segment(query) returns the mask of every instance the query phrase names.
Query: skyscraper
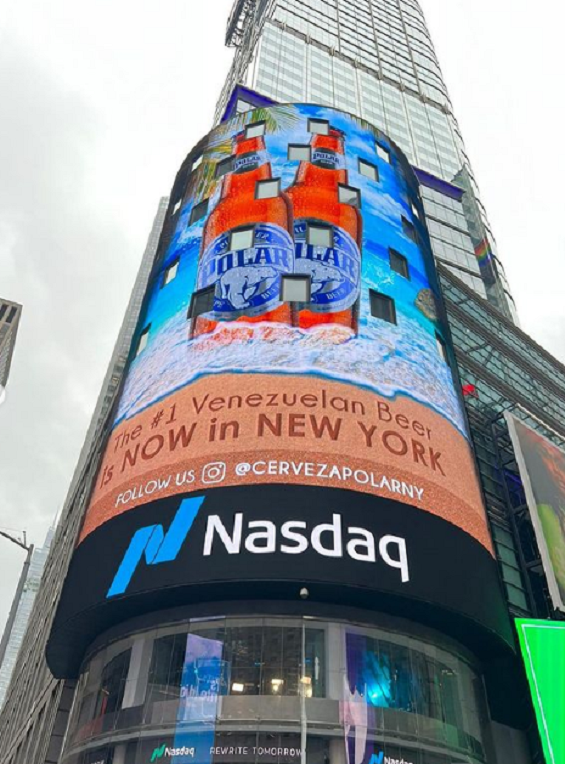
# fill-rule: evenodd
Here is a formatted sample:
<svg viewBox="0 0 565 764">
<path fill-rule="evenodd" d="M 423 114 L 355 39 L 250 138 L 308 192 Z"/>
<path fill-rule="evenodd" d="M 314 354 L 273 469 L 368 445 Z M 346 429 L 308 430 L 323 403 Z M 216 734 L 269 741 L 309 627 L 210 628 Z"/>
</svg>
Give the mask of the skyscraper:
<svg viewBox="0 0 565 764">
<path fill-rule="evenodd" d="M 227 38 L 241 46 L 218 110 L 218 126 L 190 151 L 177 175 L 116 405 L 90 450 L 69 500 L 34 616 L 6 709 L 0 717 L 0 756 L 9 764 L 140 764 L 170 759 L 182 764 L 533 764 L 523 733 L 528 720 L 507 605 L 527 609 L 514 538 L 508 532 L 509 501 L 490 496 L 486 517 L 455 365 L 481 351 L 466 337 L 450 336 L 433 256 L 444 261 L 443 286 L 454 298 L 449 317 L 494 302 L 485 312 L 490 330 L 471 325 L 480 339 L 503 328 L 515 372 L 532 347 L 498 311 L 496 269 L 470 173 L 464 162 L 452 168 L 427 107 L 438 109 L 444 91 L 433 78 L 415 77 L 416 89 L 401 88 L 402 55 L 409 8 L 417 21 L 417 6 L 391 2 L 347 15 L 347 3 L 318 3 L 304 23 L 322 14 L 321 34 L 332 34 L 324 12 L 334 5 L 340 48 L 330 56 L 328 43 L 270 16 L 282 4 L 236 2 Z M 318 95 L 272 89 L 247 76 L 275 33 L 277 65 L 302 68 L 303 81 L 318 71 Z M 362 37 L 369 18 L 384 28 L 378 78 L 358 63 L 350 80 L 347 26 Z M 385 122 L 360 114 L 362 75 L 370 75 L 381 100 Z M 289 105 L 242 103 L 226 117 L 237 82 Z M 418 110 L 408 97 L 420 102 L 431 136 L 427 166 L 424 140 L 415 141 Z M 484 490 L 495 468 L 492 461 L 480 464 Z M 474 268 L 472 257 L 494 268 L 495 279 Z M 399 95 L 398 115 L 385 98 L 389 86 Z M 448 106 L 440 111 L 458 152 Z M 52 679 L 42 658 L 49 630 L 48 666 L 60 680 Z M 410 142 L 404 156 L 399 138 L 404 124 Z M 501 514 L 492 539 L 490 524 L 495 510 Z M 477 429 L 488 429 L 492 414 L 486 414 Z M 544 370 L 557 368 L 540 354 Z M 497 377 L 494 396 L 505 386 Z"/>
<path fill-rule="evenodd" d="M 17 332 L 22 309 L 21 305 L 0 298 L 0 388 L 5 387 L 8 380 L 13 353 L 15 345 Z"/>
<path fill-rule="evenodd" d="M 399 146 L 414 166 L 444 180 L 459 185 L 467 191 L 464 203 L 467 222 L 463 230 L 455 223 L 438 255 L 456 275 L 489 300 L 508 317 L 515 319 L 515 307 L 497 251 L 494 237 L 482 204 L 470 163 L 420 4 L 415 0 L 235 0 L 227 29 L 227 44 L 236 48 L 234 60 L 217 107 L 216 120 L 221 119 L 235 84 L 245 85 L 280 102 L 308 102 L 332 106 L 361 117 L 386 132 Z"/>
<path fill-rule="evenodd" d="M 32 550 L 24 579 L 16 600 L 13 604 L 14 612 L 14 618 L 9 620 L 7 628 L 2 638 L 2 652 L 0 662 L 0 708 L 2 707 L 21 645 L 25 635 L 36 596 L 39 589 L 46 561 L 55 531 L 51 528 L 48 533 L 43 546 Z"/>
</svg>

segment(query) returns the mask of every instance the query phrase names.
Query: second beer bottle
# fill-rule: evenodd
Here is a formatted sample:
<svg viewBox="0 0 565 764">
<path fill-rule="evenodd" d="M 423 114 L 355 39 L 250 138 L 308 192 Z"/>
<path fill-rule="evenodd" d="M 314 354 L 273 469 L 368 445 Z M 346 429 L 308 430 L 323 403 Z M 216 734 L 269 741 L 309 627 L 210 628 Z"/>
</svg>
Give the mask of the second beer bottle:
<svg viewBox="0 0 565 764">
<path fill-rule="evenodd" d="M 191 337 L 213 332 L 219 321 L 235 321 L 251 323 L 266 322 L 291 325 L 291 307 L 280 300 L 282 274 L 293 273 L 294 254 L 292 209 L 288 197 L 272 177 L 272 170 L 263 135 L 248 136 L 248 131 L 242 131 L 233 138 L 232 171 L 223 177 L 220 200 L 209 216 L 204 228 L 197 280 L 197 290 L 215 286 L 214 311 L 192 319 Z"/>
<path fill-rule="evenodd" d="M 345 326 L 357 334 L 358 324 L 361 269 L 362 219 L 358 207 L 348 202 L 348 193 L 356 191 L 348 188 L 348 174 L 345 163 L 344 133 L 328 125 L 327 134 L 312 134 L 310 160 L 300 162 L 294 185 L 287 191 L 293 205 L 296 253 L 295 258 L 295 273 L 311 276 L 311 301 L 307 309 L 300 310 L 297 321 L 300 327 L 305 329 L 324 324 L 337 324 Z"/>
</svg>

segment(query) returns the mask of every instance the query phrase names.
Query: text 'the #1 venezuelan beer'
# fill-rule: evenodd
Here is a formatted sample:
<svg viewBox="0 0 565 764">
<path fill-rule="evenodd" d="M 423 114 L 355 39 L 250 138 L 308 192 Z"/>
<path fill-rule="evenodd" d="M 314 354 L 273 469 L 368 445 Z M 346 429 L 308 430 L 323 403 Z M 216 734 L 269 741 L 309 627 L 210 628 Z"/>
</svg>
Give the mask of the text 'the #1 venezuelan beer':
<svg viewBox="0 0 565 764">
<path fill-rule="evenodd" d="M 348 185 L 348 174 L 345 164 L 343 132 L 330 127 L 327 135 L 312 135 L 310 161 L 300 162 L 294 185 L 287 191 L 293 204 L 295 245 L 295 272 L 311 276 L 311 301 L 307 309 L 301 310 L 298 315 L 299 327 L 308 328 L 323 324 L 341 324 L 357 333 L 361 272 L 362 220 L 358 207 L 339 201 L 339 185 Z"/>
<path fill-rule="evenodd" d="M 213 332 L 220 322 L 237 321 L 251 323 L 265 322 L 291 325 L 291 307 L 281 301 L 281 275 L 293 272 L 294 253 L 292 208 L 287 195 L 281 191 L 268 198 L 259 198 L 272 193 L 272 188 L 264 187 L 261 191 L 261 182 L 272 179 L 271 165 L 263 136 L 247 138 L 244 131 L 234 137 L 232 172 L 223 177 L 220 200 L 211 213 L 204 227 L 197 281 L 197 290 L 215 285 L 214 311 L 192 319 L 191 337 Z"/>
</svg>

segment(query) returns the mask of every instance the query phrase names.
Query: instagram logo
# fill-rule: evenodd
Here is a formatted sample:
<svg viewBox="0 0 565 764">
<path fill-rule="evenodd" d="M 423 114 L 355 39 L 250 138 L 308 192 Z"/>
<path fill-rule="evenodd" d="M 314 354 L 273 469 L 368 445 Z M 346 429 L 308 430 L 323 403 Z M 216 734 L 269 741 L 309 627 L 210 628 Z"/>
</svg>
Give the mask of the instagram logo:
<svg viewBox="0 0 565 764">
<path fill-rule="evenodd" d="M 205 484 L 215 484 L 223 482 L 226 476 L 226 464 L 222 462 L 216 462 L 214 463 L 210 463 L 204 466 L 202 472 L 202 482 Z"/>
</svg>

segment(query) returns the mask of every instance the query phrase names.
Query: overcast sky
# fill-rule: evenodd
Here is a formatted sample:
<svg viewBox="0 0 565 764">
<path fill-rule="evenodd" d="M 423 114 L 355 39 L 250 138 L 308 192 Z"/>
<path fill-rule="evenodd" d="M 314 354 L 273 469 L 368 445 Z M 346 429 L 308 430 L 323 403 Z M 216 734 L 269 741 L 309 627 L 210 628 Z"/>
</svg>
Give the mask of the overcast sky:
<svg viewBox="0 0 565 764">
<path fill-rule="evenodd" d="M 32 542 L 39 545 L 62 505 L 160 197 L 168 193 L 181 161 L 198 139 L 210 129 L 216 100 L 233 55 L 222 45 L 225 24 L 232 0 L 98 0 L 90 4 L 67 0 L 0 0 L 0 295 L 24 304 L 6 403 L 0 407 L 0 528 L 26 529 Z M 534 13 L 530 0 L 421 0 L 517 304 L 523 329 L 565 362 L 565 235 L 562 182 L 565 175 L 563 74 L 562 35 L 565 13 L 559 0 L 537 0 Z M 0 630 L 4 624 L 23 561 L 23 552 L 0 539 Z"/>
</svg>

